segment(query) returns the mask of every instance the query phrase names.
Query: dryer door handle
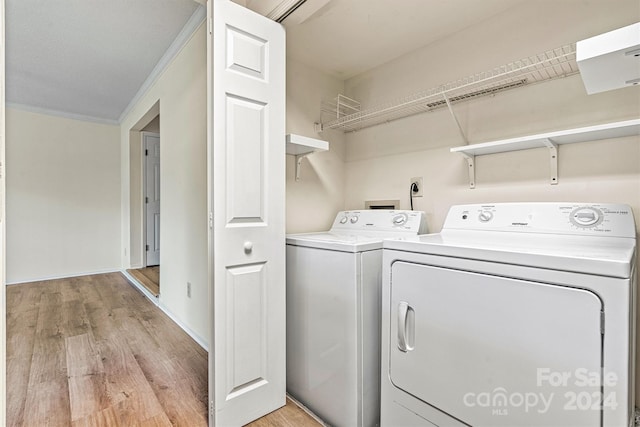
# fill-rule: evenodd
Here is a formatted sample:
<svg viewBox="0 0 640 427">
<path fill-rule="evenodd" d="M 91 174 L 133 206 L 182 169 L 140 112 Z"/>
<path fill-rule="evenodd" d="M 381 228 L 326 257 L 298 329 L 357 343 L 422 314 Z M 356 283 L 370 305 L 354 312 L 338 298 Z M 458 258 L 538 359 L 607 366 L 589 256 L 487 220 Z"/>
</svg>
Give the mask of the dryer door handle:
<svg viewBox="0 0 640 427">
<path fill-rule="evenodd" d="M 415 325 L 415 313 L 412 307 L 406 301 L 401 301 L 398 305 L 397 329 L 398 349 L 403 352 L 411 351 L 414 349 Z"/>
</svg>

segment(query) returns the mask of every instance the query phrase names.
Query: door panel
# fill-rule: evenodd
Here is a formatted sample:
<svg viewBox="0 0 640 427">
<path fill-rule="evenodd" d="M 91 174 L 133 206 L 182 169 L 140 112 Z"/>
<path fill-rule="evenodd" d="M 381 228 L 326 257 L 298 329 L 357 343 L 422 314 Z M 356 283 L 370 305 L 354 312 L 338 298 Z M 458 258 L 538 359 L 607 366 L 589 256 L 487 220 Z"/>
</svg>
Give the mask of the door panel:
<svg viewBox="0 0 640 427">
<path fill-rule="evenodd" d="M 208 4 L 213 33 L 209 40 L 209 153 L 210 263 L 211 331 L 209 361 L 210 421 L 213 426 L 242 425 L 285 405 L 285 268 L 284 197 L 285 171 L 284 133 L 285 57 L 284 31 L 282 26 L 229 1 L 215 0 Z"/>
<path fill-rule="evenodd" d="M 391 286 L 390 379 L 395 386 L 469 425 L 478 426 L 531 426 L 554 425 L 583 427 L 600 425 L 599 394 L 601 387 L 602 345 L 601 322 L 602 301 L 589 291 L 396 261 L 392 267 Z"/>
<path fill-rule="evenodd" d="M 160 138 L 158 134 L 145 133 L 142 133 L 145 161 L 145 177 L 144 182 L 145 212 L 145 230 L 146 260 L 145 265 L 150 266 L 159 265 L 160 261 Z"/>
<path fill-rule="evenodd" d="M 266 281 L 267 275 L 265 262 L 260 264 L 228 268 L 227 284 L 228 288 L 227 296 L 228 320 L 232 333 L 227 334 L 227 357 L 230 362 L 227 374 L 228 394 L 234 398 L 257 387 L 263 386 L 268 376 L 266 354 L 265 349 L 267 345 L 266 341 L 268 336 L 267 332 Z"/>
<path fill-rule="evenodd" d="M 227 221 L 231 223 L 264 222 L 264 207 L 266 178 L 264 174 L 266 168 L 265 162 L 265 119 L 269 106 L 263 103 L 227 95 L 227 128 L 228 132 L 227 169 L 228 196 L 227 207 Z"/>
<path fill-rule="evenodd" d="M 227 41 L 228 45 L 227 56 L 227 65 L 228 69 L 245 75 L 263 80 L 266 80 L 266 66 L 265 59 L 267 48 L 267 41 L 257 36 L 246 32 L 232 26 L 227 26 Z"/>
</svg>

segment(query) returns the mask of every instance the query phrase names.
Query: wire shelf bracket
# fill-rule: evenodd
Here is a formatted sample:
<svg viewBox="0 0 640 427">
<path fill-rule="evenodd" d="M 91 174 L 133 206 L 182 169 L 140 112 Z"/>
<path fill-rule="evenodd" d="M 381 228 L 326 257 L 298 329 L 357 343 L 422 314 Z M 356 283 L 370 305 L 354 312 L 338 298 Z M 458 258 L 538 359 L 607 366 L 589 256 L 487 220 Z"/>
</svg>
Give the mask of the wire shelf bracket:
<svg viewBox="0 0 640 427">
<path fill-rule="evenodd" d="M 457 118 L 453 109 L 451 102 L 447 96 L 446 93 L 443 93 L 443 96 L 448 108 L 451 115 L 457 126 L 459 132 L 464 142 L 464 143 L 468 145 L 468 140 Z"/>
</svg>

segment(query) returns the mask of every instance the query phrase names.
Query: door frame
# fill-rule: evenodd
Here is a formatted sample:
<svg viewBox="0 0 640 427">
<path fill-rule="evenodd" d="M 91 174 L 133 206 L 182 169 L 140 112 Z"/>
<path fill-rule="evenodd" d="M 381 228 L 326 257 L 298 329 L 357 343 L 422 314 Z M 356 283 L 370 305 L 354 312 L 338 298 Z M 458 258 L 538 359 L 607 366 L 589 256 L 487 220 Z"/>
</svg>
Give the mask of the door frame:
<svg viewBox="0 0 640 427">
<path fill-rule="evenodd" d="M 123 267 L 134 269 L 143 268 L 145 263 L 144 243 L 145 239 L 144 232 L 144 201 L 143 197 L 144 187 L 144 152 L 142 134 L 144 128 L 160 114 L 160 100 L 156 100 L 149 110 L 139 117 L 137 121 L 128 131 L 129 137 L 127 147 L 129 164 L 128 183 L 128 217 L 125 221 L 127 225 L 125 235 L 128 240 L 129 251 L 125 255 Z"/>
<path fill-rule="evenodd" d="M 146 143 L 145 136 L 156 136 L 160 139 L 160 133 L 145 131 L 140 131 L 141 145 L 141 160 L 142 166 L 141 170 L 142 174 L 142 195 L 141 199 L 142 207 L 142 242 L 141 246 L 142 250 L 142 266 L 143 268 L 148 266 L 147 253 L 145 247 L 147 243 L 147 204 L 145 199 L 147 186 L 147 165 L 145 152 L 146 148 Z M 159 173 L 162 174 L 162 167 Z M 162 156 L 161 152 L 159 156 Z"/>
<path fill-rule="evenodd" d="M 6 420 L 6 223 L 5 219 L 6 193 L 6 182 L 5 178 L 6 174 L 5 147 L 5 5 L 4 0 L 0 0 L 0 232 L 1 236 L 0 241 L 0 332 L 2 339 L 0 339 L 0 378 L 0 420 Z"/>
</svg>

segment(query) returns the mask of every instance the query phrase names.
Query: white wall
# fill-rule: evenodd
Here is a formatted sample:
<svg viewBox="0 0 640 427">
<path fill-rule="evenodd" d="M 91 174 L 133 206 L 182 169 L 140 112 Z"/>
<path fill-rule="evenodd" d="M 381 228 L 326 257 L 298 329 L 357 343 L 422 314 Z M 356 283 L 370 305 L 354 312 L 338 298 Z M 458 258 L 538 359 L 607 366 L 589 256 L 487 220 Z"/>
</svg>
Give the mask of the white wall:
<svg viewBox="0 0 640 427">
<path fill-rule="evenodd" d="M 7 284 L 98 272 L 118 270 L 120 266 L 120 159 L 119 130 L 117 126 L 93 123 L 15 110 L 7 109 L 6 121 L 7 191 Z"/>
<path fill-rule="evenodd" d="M 549 185 L 549 162 L 546 148 L 478 157 L 476 161 L 476 189 L 469 188 L 466 162 L 459 154 L 449 152 L 449 148 L 463 144 L 448 110 L 439 110 L 346 135 L 346 209 L 363 208 L 367 199 L 400 199 L 403 208 L 408 208 L 410 177 L 424 176 L 424 197 L 415 199 L 415 209 L 426 211 L 431 232 L 438 232 L 451 205 L 465 203 L 527 201 L 574 201 L 626 203 L 634 209 L 637 230 L 640 230 L 640 136 L 562 146 L 559 150 L 559 185 Z M 640 13 L 637 0 L 595 1 L 576 0 L 572 1 L 538 0 L 524 3 L 502 14 L 345 82 L 346 94 L 366 104 L 394 98 L 444 83 L 639 21 Z M 578 75 L 519 89 L 453 106 L 470 143 L 637 118 L 640 114 L 640 87 L 629 88 L 588 96 Z"/>
<path fill-rule="evenodd" d="M 123 120 L 120 128 L 122 164 L 122 212 L 124 249 L 122 253 L 124 266 L 129 268 L 131 260 L 127 254 L 131 254 L 130 239 L 130 137 L 138 132 L 130 132 L 147 112 L 159 101 L 162 118 L 160 122 L 161 144 L 161 207 L 160 304 L 204 343 L 208 342 L 207 230 L 206 125 L 206 36 L 203 24 L 150 89 Z M 187 298 L 187 282 L 191 282 L 191 298 Z"/>
<path fill-rule="evenodd" d="M 336 131 L 326 131 L 321 134 L 315 133 L 314 122 L 320 122 L 320 106 L 323 99 L 331 99 L 344 91 L 344 82 L 317 71 L 294 59 L 287 57 L 287 111 L 286 132 L 329 141 L 329 151 L 316 153 L 304 159 L 301 166 L 301 179 L 295 182 L 295 156 L 287 155 L 286 190 L 286 233 L 294 233 L 327 230 L 331 225 L 337 211 L 344 210 L 344 158 L 345 154 L 344 135 Z"/>
<path fill-rule="evenodd" d="M 410 177 L 423 176 L 425 197 L 415 199 L 416 208 L 427 212 L 432 230 L 438 231 L 450 204 L 485 201 L 552 200 L 613 201 L 632 204 L 640 219 L 640 162 L 637 137 L 559 147 L 559 186 L 548 185 L 548 162 L 545 149 L 479 157 L 476 163 L 477 189 L 469 190 L 465 160 L 460 155 L 449 152 L 449 148 L 464 144 L 447 109 L 440 110 L 347 134 L 346 153 L 346 208 L 362 208 L 365 200 L 372 198 L 399 198 L 405 208 L 409 205 L 408 190 Z M 345 85 L 347 94 L 365 103 L 393 98 L 431 87 L 628 24 L 640 19 L 637 1 L 617 0 L 613 9 L 609 2 L 540 0 L 525 3 L 493 18 L 347 81 Z M 518 89 L 456 105 L 454 109 L 470 143 L 636 118 L 640 115 L 640 88 L 630 88 L 587 96 L 578 74 L 566 78 Z"/>
</svg>

